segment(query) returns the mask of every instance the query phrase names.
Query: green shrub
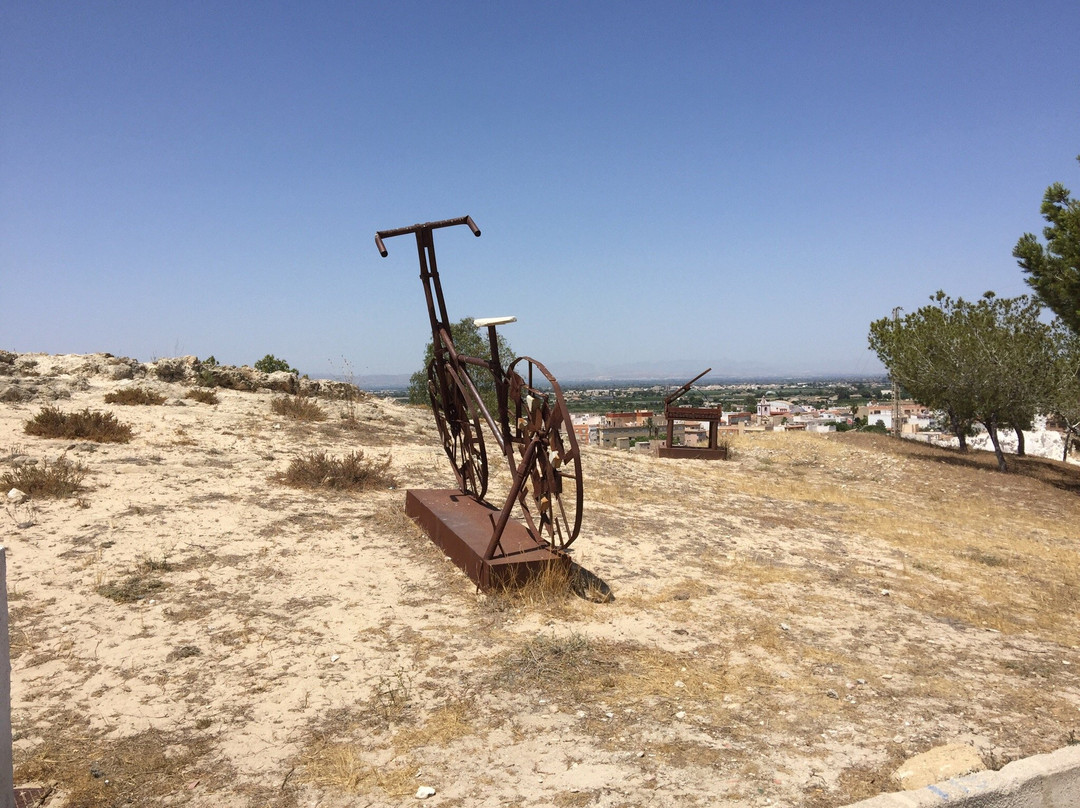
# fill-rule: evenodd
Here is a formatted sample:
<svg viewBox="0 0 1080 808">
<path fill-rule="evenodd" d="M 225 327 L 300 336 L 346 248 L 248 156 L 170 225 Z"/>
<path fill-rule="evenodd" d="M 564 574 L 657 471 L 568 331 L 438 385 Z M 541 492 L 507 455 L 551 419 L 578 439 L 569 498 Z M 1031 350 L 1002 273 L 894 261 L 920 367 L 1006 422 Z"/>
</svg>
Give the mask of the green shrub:
<svg viewBox="0 0 1080 808">
<path fill-rule="evenodd" d="M 159 360 L 155 365 L 155 373 L 160 380 L 167 382 L 180 382 L 184 380 L 187 374 L 187 368 L 185 363 L 181 358 Z"/>
<path fill-rule="evenodd" d="M 299 372 L 291 367 L 286 360 L 277 358 L 271 354 L 267 354 L 263 359 L 257 361 L 254 365 L 254 369 L 266 373 L 271 373 L 281 371 L 297 374 Z"/>
</svg>

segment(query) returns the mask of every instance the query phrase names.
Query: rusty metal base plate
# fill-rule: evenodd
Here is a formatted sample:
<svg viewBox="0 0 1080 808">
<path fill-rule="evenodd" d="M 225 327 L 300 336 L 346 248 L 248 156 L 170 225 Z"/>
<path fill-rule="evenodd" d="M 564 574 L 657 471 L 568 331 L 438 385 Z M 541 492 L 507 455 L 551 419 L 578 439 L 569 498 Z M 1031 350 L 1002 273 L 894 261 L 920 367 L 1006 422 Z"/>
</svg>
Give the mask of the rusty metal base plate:
<svg viewBox="0 0 1080 808">
<path fill-rule="evenodd" d="M 29 786 L 27 787 L 18 787 L 14 789 L 14 804 L 15 808 L 39 808 L 45 804 L 53 789 L 47 786 Z"/>
<path fill-rule="evenodd" d="M 658 456 L 662 458 L 676 458 L 710 460 L 723 460 L 727 459 L 727 449 L 723 447 L 713 449 L 697 447 L 687 447 L 678 446 L 674 447 L 662 447 L 658 449 Z"/>
<path fill-rule="evenodd" d="M 553 564 L 570 564 L 566 555 L 554 552 L 535 538 L 524 525 L 513 519 L 508 522 L 501 539 L 502 552 L 497 550 L 495 558 L 488 560 L 483 558 L 499 514 L 498 510 L 456 490 L 423 490 L 411 489 L 406 492 L 405 511 L 428 535 L 436 545 L 482 589 L 517 585 Z"/>
</svg>

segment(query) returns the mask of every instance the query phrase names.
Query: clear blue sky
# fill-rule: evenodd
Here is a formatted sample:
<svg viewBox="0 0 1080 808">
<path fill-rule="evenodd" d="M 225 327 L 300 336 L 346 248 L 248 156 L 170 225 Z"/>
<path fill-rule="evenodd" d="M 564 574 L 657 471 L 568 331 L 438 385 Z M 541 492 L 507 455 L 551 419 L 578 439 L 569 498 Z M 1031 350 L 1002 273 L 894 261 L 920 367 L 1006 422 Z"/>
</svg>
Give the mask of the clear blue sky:
<svg viewBox="0 0 1080 808">
<path fill-rule="evenodd" d="M 514 348 L 559 369 L 692 359 L 719 372 L 880 372 L 865 343 L 869 322 L 900 306 L 913 311 L 940 287 L 955 297 L 1027 291 L 1010 249 L 1024 231 L 1041 233 L 1040 196 L 1054 180 L 1080 192 L 1080 3 L 1076 2 L 509 2 L 8 2 L 0 10 L 0 349 L 54 352 L 106 351 L 142 359 L 190 353 L 240 365 L 272 353 L 311 375 L 407 373 L 416 369 L 429 336 L 413 241 L 395 238 L 383 260 L 372 243 L 375 230 L 470 214 L 484 231 L 478 240 L 461 227 L 435 234 L 451 317 L 514 314 L 520 321 L 504 330 Z"/>
</svg>

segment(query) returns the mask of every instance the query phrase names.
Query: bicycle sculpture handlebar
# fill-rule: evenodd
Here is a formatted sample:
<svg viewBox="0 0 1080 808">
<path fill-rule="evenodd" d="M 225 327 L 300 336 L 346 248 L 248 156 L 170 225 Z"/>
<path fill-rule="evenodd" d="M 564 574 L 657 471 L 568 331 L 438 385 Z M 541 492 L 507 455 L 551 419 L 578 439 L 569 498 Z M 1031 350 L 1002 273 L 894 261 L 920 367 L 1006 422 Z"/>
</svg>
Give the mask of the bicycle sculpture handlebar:
<svg viewBox="0 0 1080 808">
<path fill-rule="evenodd" d="M 496 326 L 511 318 L 496 318 L 487 325 L 491 358 L 470 357 L 460 353 L 454 344 L 435 256 L 433 230 L 464 224 L 478 237 L 481 231 L 469 216 L 376 232 L 375 241 L 381 256 L 388 256 L 383 239 L 411 233 L 415 235 L 435 354 L 427 369 L 429 397 L 439 434 L 462 492 L 482 502 L 488 487 L 488 464 L 481 419 L 486 425 L 507 462 L 512 478 L 511 489 L 494 524 L 485 559 L 495 558 L 500 549 L 500 541 L 516 502 L 532 535 L 555 550 L 563 550 L 572 543 L 580 531 L 583 497 L 580 454 L 569 413 L 559 383 L 541 363 L 529 357 L 519 357 L 503 370 L 498 353 Z M 490 413 L 468 369 L 477 368 L 492 374 L 498 407 L 495 417 Z"/>
<path fill-rule="evenodd" d="M 383 243 L 383 239 L 410 233 L 416 233 L 422 230 L 430 230 L 463 224 L 468 225 L 476 237 L 480 236 L 481 232 L 470 216 L 456 218 L 423 224 L 417 224 L 407 227 L 381 231 L 377 231 L 375 238 L 377 247 L 382 257 L 387 257 L 388 253 Z"/>
</svg>

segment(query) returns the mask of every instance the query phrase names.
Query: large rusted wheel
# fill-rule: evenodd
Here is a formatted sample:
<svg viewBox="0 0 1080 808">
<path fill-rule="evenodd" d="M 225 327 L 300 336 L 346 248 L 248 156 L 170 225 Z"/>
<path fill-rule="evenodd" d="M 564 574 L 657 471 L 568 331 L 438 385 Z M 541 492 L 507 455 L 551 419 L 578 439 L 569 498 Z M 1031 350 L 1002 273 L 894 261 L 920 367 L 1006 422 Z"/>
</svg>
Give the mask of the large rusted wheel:
<svg viewBox="0 0 1080 808">
<path fill-rule="evenodd" d="M 440 384 L 438 367 L 434 359 L 428 366 L 428 390 L 437 427 L 446 453 L 452 464 L 461 490 L 481 500 L 487 492 L 488 470 L 486 451 L 476 410 L 457 373 L 464 369 L 456 370 L 448 364 L 443 363 L 444 384 Z"/>
<path fill-rule="evenodd" d="M 555 548 L 567 548 L 576 539 L 581 527 L 583 496 L 581 458 L 571 419 L 558 383 L 543 365 L 530 357 L 519 357 L 509 366 L 507 374 L 510 385 L 509 405 L 513 438 L 520 458 L 525 456 L 531 445 L 535 444 L 532 462 L 526 471 L 527 480 L 520 499 L 522 506 L 538 517 L 538 527 L 546 540 Z"/>
</svg>

